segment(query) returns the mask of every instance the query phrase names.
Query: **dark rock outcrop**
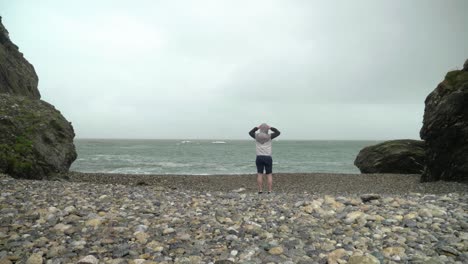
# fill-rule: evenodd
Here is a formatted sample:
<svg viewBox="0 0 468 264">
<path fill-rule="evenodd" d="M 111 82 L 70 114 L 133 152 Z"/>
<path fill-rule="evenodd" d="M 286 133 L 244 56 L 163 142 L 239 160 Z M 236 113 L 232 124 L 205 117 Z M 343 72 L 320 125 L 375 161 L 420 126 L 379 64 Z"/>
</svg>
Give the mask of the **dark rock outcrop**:
<svg viewBox="0 0 468 264">
<path fill-rule="evenodd" d="M 438 85 L 434 91 L 429 94 L 425 101 L 425 110 L 423 124 L 420 134 L 421 138 L 425 140 L 427 144 L 426 153 L 426 167 L 421 178 L 422 181 L 433 181 L 442 180 L 451 181 L 468 182 L 468 61 L 467 59 L 462 70 L 451 71 L 447 73 L 444 80 Z"/>
<path fill-rule="evenodd" d="M 355 160 L 354 164 L 359 168 L 362 173 L 386 173 L 409 174 L 421 174 L 424 168 L 425 143 L 423 141 L 413 140 L 391 140 L 393 141 L 388 141 L 375 145 L 367 147 L 361 150 Z"/>
<path fill-rule="evenodd" d="M 10 41 L 7 31 L 2 24 L 0 19 L 0 173 L 6 173 L 14 177 L 30 179 L 42 179 L 52 177 L 58 173 L 67 172 L 71 164 L 77 156 L 73 142 L 74 134 L 73 127 L 53 106 L 39 99 L 40 95 L 37 87 L 38 79 L 33 67 L 18 50 L 17 46 Z"/>
<path fill-rule="evenodd" d="M 1 16 L 0 19 L 0 93 L 6 93 L 8 94 L 24 96 L 35 99 L 40 99 L 40 94 L 38 88 L 38 76 L 37 76 L 33 66 L 23 57 L 23 55 L 15 44 L 11 42 L 8 32 L 1 22 Z"/>
<path fill-rule="evenodd" d="M 15 177 L 33 179 L 43 179 L 56 173 L 67 172 L 71 164 L 76 158 L 76 152 L 73 144 L 74 132 L 70 123 L 51 105 L 41 100 L 33 100 L 23 97 L 11 96 L 0 93 L 0 171 Z"/>
</svg>

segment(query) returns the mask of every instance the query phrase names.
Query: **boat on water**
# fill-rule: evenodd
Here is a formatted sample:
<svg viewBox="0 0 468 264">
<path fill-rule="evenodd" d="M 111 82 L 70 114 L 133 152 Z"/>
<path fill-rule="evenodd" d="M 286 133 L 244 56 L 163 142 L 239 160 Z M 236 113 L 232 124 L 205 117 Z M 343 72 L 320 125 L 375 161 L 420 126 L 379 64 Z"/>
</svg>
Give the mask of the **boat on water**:
<svg viewBox="0 0 468 264">
<path fill-rule="evenodd" d="M 216 144 L 224 144 L 227 142 L 223 141 L 214 141 L 211 143 Z"/>
</svg>

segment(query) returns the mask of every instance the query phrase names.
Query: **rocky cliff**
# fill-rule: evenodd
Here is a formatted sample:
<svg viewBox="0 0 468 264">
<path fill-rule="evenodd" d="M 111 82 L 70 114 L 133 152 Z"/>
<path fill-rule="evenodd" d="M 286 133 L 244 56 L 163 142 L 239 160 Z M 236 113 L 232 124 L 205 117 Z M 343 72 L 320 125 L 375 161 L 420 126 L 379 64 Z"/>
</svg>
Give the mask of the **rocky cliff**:
<svg viewBox="0 0 468 264">
<path fill-rule="evenodd" d="M 409 174 L 421 174 L 424 168 L 425 145 L 423 141 L 415 140 L 391 140 L 393 141 L 388 141 L 375 145 L 367 147 L 361 150 L 355 160 L 354 164 L 359 168 L 362 173 L 386 173 Z"/>
<path fill-rule="evenodd" d="M 74 134 L 73 127 L 52 105 L 39 99 L 40 94 L 37 88 L 38 79 L 33 67 L 18 50 L 17 46 L 10 41 L 8 34 L 0 19 L 0 173 L 7 173 L 14 177 L 33 179 L 44 179 L 63 172 L 67 172 L 71 164 L 77 157 L 73 142 Z"/>
<path fill-rule="evenodd" d="M 4 93 L 24 96 L 35 99 L 40 99 L 40 94 L 38 88 L 38 76 L 37 76 L 33 66 L 23 57 L 23 55 L 15 44 L 11 42 L 8 32 L 2 23 L 1 16 L 0 18 L 0 93 Z"/>
<path fill-rule="evenodd" d="M 41 100 L 32 100 L 25 97 L 15 96 L 0 94 L 0 171 L 16 177 L 32 179 L 43 179 L 58 173 L 67 172 L 71 164 L 76 158 L 75 148 L 73 144 L 74 132 L 70 123 L 51 105 Z"/>
<path fill-rule="evenodd" d="M 427 142 L 426 157 L 427 165 L 421 179 L 423 181 L 433 181 L 440 180 L 468 182 L 468 59 L 464 64 L 462 70 L 451 71 L 447 73 L 444 80 L 438 85 L 434 91 L 429 94 L 425 101 L 425 110 L 423 122 L 423 126 L 420 132 L 421 138 Z"/>
</svg>

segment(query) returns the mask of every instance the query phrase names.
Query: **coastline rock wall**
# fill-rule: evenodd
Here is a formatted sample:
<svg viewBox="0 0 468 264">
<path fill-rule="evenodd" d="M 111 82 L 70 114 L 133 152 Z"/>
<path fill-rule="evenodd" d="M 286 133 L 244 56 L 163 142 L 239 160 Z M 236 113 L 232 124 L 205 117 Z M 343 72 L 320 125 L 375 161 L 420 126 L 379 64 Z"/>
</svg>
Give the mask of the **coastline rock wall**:
<svg viewBox="0 0 468 264">
<path fill-rule="evenodd" d="M 37 87 L 38 79 L 33 67 L 18 50 L 17 46 L 10 41 L 8 32 L 2 24 L 0 19 L 0 173 L 6 173 L 16 178 L 41 179 L 52 177 L 57 173 L 67 172 L 71 164 L 77 157 L 73 141 L 75 135 L 71 124 L 52 105 L 39 99 L 40 95 Z"/>
<path fill-rule="evenodd" d="M 451 71 L 446 74 L 445 78 L 437 87 L 434 91 L 429 94 L 425 101 L 425 110 L 423 124 L 420 133 L 421 138 L 425 140 L 427 144 L 426 155 L 427 164 L 421 179 L 423 181 L 433 181 L 442 180 L 451 181 L 468 182 L 468 61 L 467 59 L 462 70 Z"/>
<path fill-rule="evenodd" d="M 40 99 L 40 93 L 38 89 L 38 77 L 33 67 L 23 56 L 16 45 L 12 43 L 9 37 L 9 33 L 3 25 L 0 16 L 0 93 L 5 93 L 15 95 L 25 96 L 34 99 Z"/>
<path fill-rule="evenodd" d="M 0 171 L 19 178 L 36 179 L 43 179 L 58 173 L 67 172 L 71 164 L 76 158 L 75 148 L 73 144 L 74 132 L 70 123 L 51 105 L 41 100 L 31 100 L 27 98 L 0 94 Z"/>
<path fill-rule="evenodd" d="M 409 174 L 421 174 L 424 168 L 425 145 L 424 141 L 412 140 L 392 140 L 364 148 L 361 150 L 355 160 L 354 164 L 360 169 L 361 173 L 386 173 Z"/>
</svg>

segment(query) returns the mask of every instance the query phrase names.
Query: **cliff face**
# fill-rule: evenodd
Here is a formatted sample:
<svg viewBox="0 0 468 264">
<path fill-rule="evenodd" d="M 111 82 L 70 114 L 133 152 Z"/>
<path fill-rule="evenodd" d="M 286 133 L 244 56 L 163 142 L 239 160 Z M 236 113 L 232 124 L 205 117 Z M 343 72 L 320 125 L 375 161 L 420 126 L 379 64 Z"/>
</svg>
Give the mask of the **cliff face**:
<svg viewBox="0 0 468 264">
<path fill-rule="evenodd" d="M 11 42 L 8 32 L 3 25 L 0 16 L 0 93 L 5 93 L 13 95 L 18 95 L 28 97 L 34 99 L 40 99 L 40 94 L 38 88 L 38 76 L 37 76 L 33 66 L 23 57 L 23 55 L 15 44 Z"/>
<path fill-rule="evenodd" d="M 74 134 L 73 127 L 53 106 L 46 102 L 40 100 L 40 94 L 37 87 L 38 79 L 33 67 L 18 50 L 17 46 L 11 42 L 8 36 L 8 32 L 2 24 L 0 19 L 0 173 L 6 173 L 18 178 L 37 179 L 44 179 L 59 173 L 67 172 L 71 164 L 77 156 L 73 142 Z"/>
<path fill-rule="evenodd" d="M 61 114 L 55 107 L 41 100 L 32 100 L 25 97 L 15 96 L 0 94 L 0 171 L 8 174 L 14 177 L 30 179 L 43 179 L 58 173 L 62 173 L 67 172 L 70 166 L 77 156 L 73 143 L 74 133 L 73 127 Z"/>
<path fill-rule="evenodd" d="M 468 61 L 467 59 L 462 70 L 448 72 L 444 79 L 437 87 L 426 99 L 423 126 L 420 132 L 421 138 L 425 140 L 427 144 L 426 153 L 426 167 L 421 179 L 424 181 L 435 181 L 439 180 L 468 182 Z"/>
</svg>

